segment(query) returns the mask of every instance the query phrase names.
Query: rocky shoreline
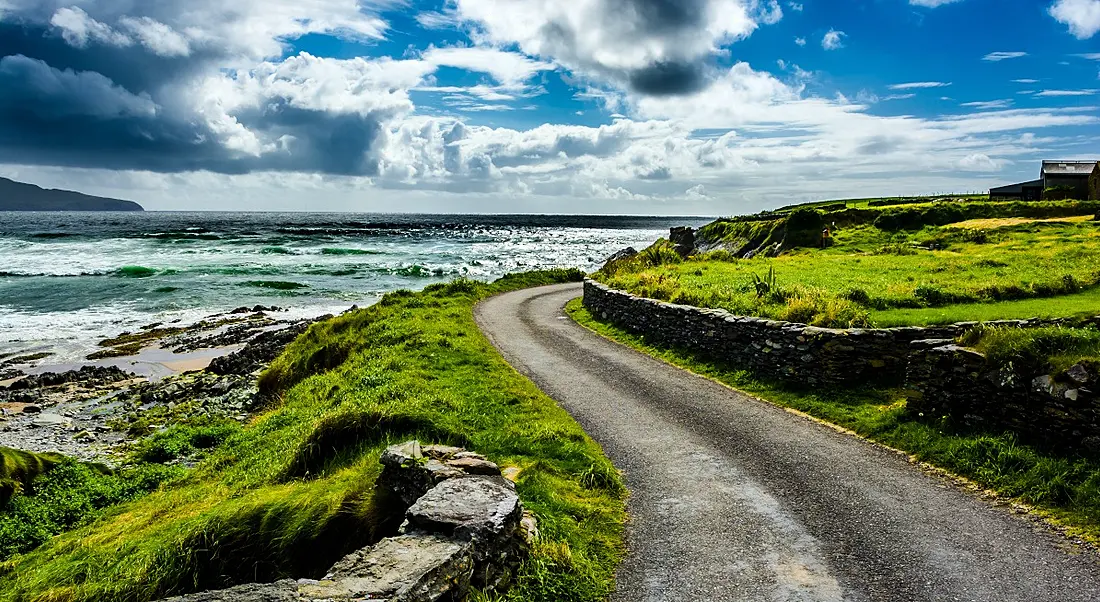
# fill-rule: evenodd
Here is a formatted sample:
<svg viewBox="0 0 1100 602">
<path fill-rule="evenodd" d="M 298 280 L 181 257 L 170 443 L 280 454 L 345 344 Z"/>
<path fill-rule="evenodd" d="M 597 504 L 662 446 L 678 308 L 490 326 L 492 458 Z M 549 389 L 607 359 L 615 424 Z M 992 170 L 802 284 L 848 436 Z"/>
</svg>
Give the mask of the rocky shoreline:
<svg viewBox="0 0 1100 602">
<path fill-rule="evenodd" d="M 328 315 L 313 319 L 279 320 L 279 308 L 257 306 L 214 315 L 191 326 L 166 328 L 159 324 L 149 324 L 136 333 L 126 333 L 100 343 L 104 350 L 91 355 L 85 365 L 68 365 L 54 371 L 40 372 L 50 366 L 35 368 L 32 364 L 48 356 L 9 358 L 0 368 L 0 446 L 40 453 L 55 452 L 77 460 L 115 466 L 123 461 L 128 445 L 141 438 L 193 420 L 229 420 L 244 422 L 261 403 L 255 377 L 312 323 L 332 317 Z M 190 464 L 188 457 L 171 461 Z M 151 362 L 157 370 L 146 369 Z"/>
</svg>

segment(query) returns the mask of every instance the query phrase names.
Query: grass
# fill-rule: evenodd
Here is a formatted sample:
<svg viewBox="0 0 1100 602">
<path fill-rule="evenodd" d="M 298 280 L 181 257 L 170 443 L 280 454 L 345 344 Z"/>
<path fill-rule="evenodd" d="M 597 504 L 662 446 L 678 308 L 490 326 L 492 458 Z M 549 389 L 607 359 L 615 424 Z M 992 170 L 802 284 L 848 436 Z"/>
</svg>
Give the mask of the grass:
<svg viewBox="0 0 1100 602">
<path fill-rule="evenodd" d="M 1080 362 L 1100 365 L 1100 330 L 1089 328 L 1046 327 L 1033 329 L 993 328 L 979 328 L 966 333 L 961 342 L 985 354 L 990 364 L 1000 367 L 1011 367 L 1023 374 L 1055 373 L 1063 371 Z"/>
<path fill-rule="evenodd" d="M 914 231 L 889 231 L 867 224 L 837 228 L 829 249 L 790 247 L 779 256 L 740 259 L 723 248 L 684 260 L 662 251 L 609 266 L 595 276 L 612 287 L 644 296 L 685 304 L 726 309 L 734 313 L 834 327 L 855 327 L 938 324 L 979 319 L 1024 318 L 1043 316 L 1071 316 L 1097 312 L 1100 280 L 1100 223 L 1080 219 L 1071 221 L 1030 222 L 980 230 L 930 225 Z M 739 234 L 732 234 L 734 248 L 743 248 L 747 238 L 764 236 L 765 242 L 783 241 L 774 228 L 757 222 L 726 222 L 722 228 L 742 229 Z M 763 291 L 756 284 L 769 273 L 774 274 L 774 285 Z"/>
<path fill-rule="evenodd" d="M 614 570 L 622 554 L 625 490 L 616 471 L 599 448 L 569 415 L 513 369 L 495 351 L 473 322 L 473 306 L 479 299 L 508 290 L 580 278 L 580 272 L 559 270 L 503 278 L 492 285 L 464 280 L 429 287 L 422 293 L 399 291 L 386 295 L 378 304 L 314 325 L 279 357 L 260 379 L 269 408 L 235 431 L 206 434 L 225 438 L 192 470 L 144 496 L 103 510 L 93 522 L 56 536 L 34 550 L 0 564 L 0 601 L 96 601 L 143 602 L 174 594 L 284 577 L 319 577 L 342 555 L 392 533 L 399 520 L 372 495 L 384 446 L 411 438 L 467 446 L 502 465 L 522 468 L 517 485 L 523 503 L 539 517 L 541 537 L 506 599 L 517 602 L 603 601 L 612 589 Z M 171 455 L 196 445 L 195 432 L 163 433 L 155 452 Z"/>
<path fill-rule="evenodd" d="M 850 430 L 862 436 L 910 454 L 914 460 L 928 463 L 969 479 L 1004 496 L 1032 506 L 1041 514 L 1061 525 L 1071 534 L 1095 542 L 1100 542 L 1100 460 L 1092 457 L 1065 455 L 1022 444 L 1010 433 L 953 430 L 946 423 L 932 424 L 918 421 L 906 414 L 905 391 L 890 389 L 825 389 L 805 390 L 757 378 L 742 370 L 717 364 L 689 352 L 652 345 L 643 338 L 596 319 L 581 305 L 580 299 L 567 305 L 567 311 L 576 321 L 597 333 L 672 364 L 720 382 L 774 404 L 799 411 Z"/>
</svg>

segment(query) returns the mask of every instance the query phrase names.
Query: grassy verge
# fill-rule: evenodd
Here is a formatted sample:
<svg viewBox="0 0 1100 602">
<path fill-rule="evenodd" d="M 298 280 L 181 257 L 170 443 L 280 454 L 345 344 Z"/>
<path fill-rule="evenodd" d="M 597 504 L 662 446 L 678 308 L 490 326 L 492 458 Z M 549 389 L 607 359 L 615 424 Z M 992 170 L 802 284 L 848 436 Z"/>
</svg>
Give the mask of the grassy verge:
<svg viewBox="0 0 1100 602">
<path fill-rule="evenodd" d="M 615 469 L 574 420 L 501 358 L 476 327 L 472 310 L 478 300 L 508 290 L 580 278 L 580 272 L 562 270 L 514 276 L 489 284 L 463 280 L 430 287 L 420 294 L 402 290 L 385 296 L 378 304 L 316 325 L 295 341 L 261 378 L 261 387 L 271 400 L 270 408 L 241 429 L 205 433 L 173 431 L 140 451 L 154 454 L 225 437 L 196 468 L 143 497 L 105 509 L 94 522 L 55 537 L 36 549 L 0 564 L 0 601 L 99 601 L 144 602 L 168 595 L 284 577 L 319 577 L 340 556 L 391 533 L 397 519 L 374 501 L 373 484 L 380 471 L 378 457 L 386 445 L 411 438 L 468 446 L 502 465 L 522 468 L 517 484 L 522 500 L 539 518 L 542 537 L 506 599 L 518 602 L 602 601 L 612 589 L 614 569 L 621 555 L 625 491 Z"/>
<path fill-rule="evenodd" d="M 774 404 L 800 411 L 855 432 L 862 436 L 908 453 L 915 458 L 968 478 L 1000 494 L 1031 505 L 1078 536 L 1100 543 L 1100 461 L 1093 458 L 1064 456 L 1021 444 L 1010 433 L 985 433 L 951 430 L 945 425 L 932 425 L 907 418 L 903 391 L 887 389 L 827 390 L 801 390 L 757 378 L 744 371 L 719 365 L 691 353 L 652 345 L 643 338 L 596 319 L 580 304 L 576 299 L 566 309 L 576 321 L 597 333 L 667 362 L 715 380 Z"/>
</svg>

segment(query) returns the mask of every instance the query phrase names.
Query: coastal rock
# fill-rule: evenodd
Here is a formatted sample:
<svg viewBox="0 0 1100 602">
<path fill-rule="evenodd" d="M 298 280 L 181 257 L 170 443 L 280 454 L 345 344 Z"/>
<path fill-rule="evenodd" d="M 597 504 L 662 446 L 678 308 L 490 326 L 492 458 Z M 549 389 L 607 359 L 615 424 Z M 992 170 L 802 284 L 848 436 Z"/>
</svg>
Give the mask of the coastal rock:
<svg viewBox="0 0 1100 602">
<path fill-rule="evenodd" d="M 61 373 L 47 373 L 29 376 L 13 383 L 8 387 L 8 391 L 15 391 L 58 386 L 63 384 L 78 383 L 87 388 L 111 384 L 136 378 L 135 374 L 126 372 L 115 366 L 85 366 L 81 368 Z"/>
<path fill-rule="evenodd" d="M 262 332 L 253 338 L 239 351 L 213 359 L 206 371 L 220 375 L 248 375 L 264 367 L 276 358 L 289 344 L 306 330 L 312 322 L 308 321 L 300 321 L 284 329 Z"/>
<path fill-rule="evenodd" d="M 675 227 L 670 230 L 670 235 L 669 239 L 677 253 L 683 257 L 687 257 L 695 252 L 696 242 L 696 231 L 690 227 Z"/>
</svg>

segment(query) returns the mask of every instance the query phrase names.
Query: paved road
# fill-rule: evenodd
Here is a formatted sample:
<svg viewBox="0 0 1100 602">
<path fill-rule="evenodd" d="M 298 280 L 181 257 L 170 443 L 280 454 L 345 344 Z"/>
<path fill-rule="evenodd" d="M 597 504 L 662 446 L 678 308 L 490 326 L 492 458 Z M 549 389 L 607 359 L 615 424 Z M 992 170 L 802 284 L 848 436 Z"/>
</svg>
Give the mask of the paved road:
<svg viewBox="0 0 1100 602">
<path fill-rule="evenodd" d="M 947 602 L 952 601 L 1026 602 L 1100 601 L 1100 569 L 1093 555 L 1076 555 L 1060 539 L 926 475 L 894 453 L 742 395 L 598 337 L 566 318 L 563 304 L 580 294 L 580 285 L 563 285 L 516 292 L 487 300 L 477 307 L 478 324 L 511 363 L 571 412 L 624 472 L 630 491 L 629 555 L 619 571 L 616 602 L 833 601 Z"/>
</svg>

